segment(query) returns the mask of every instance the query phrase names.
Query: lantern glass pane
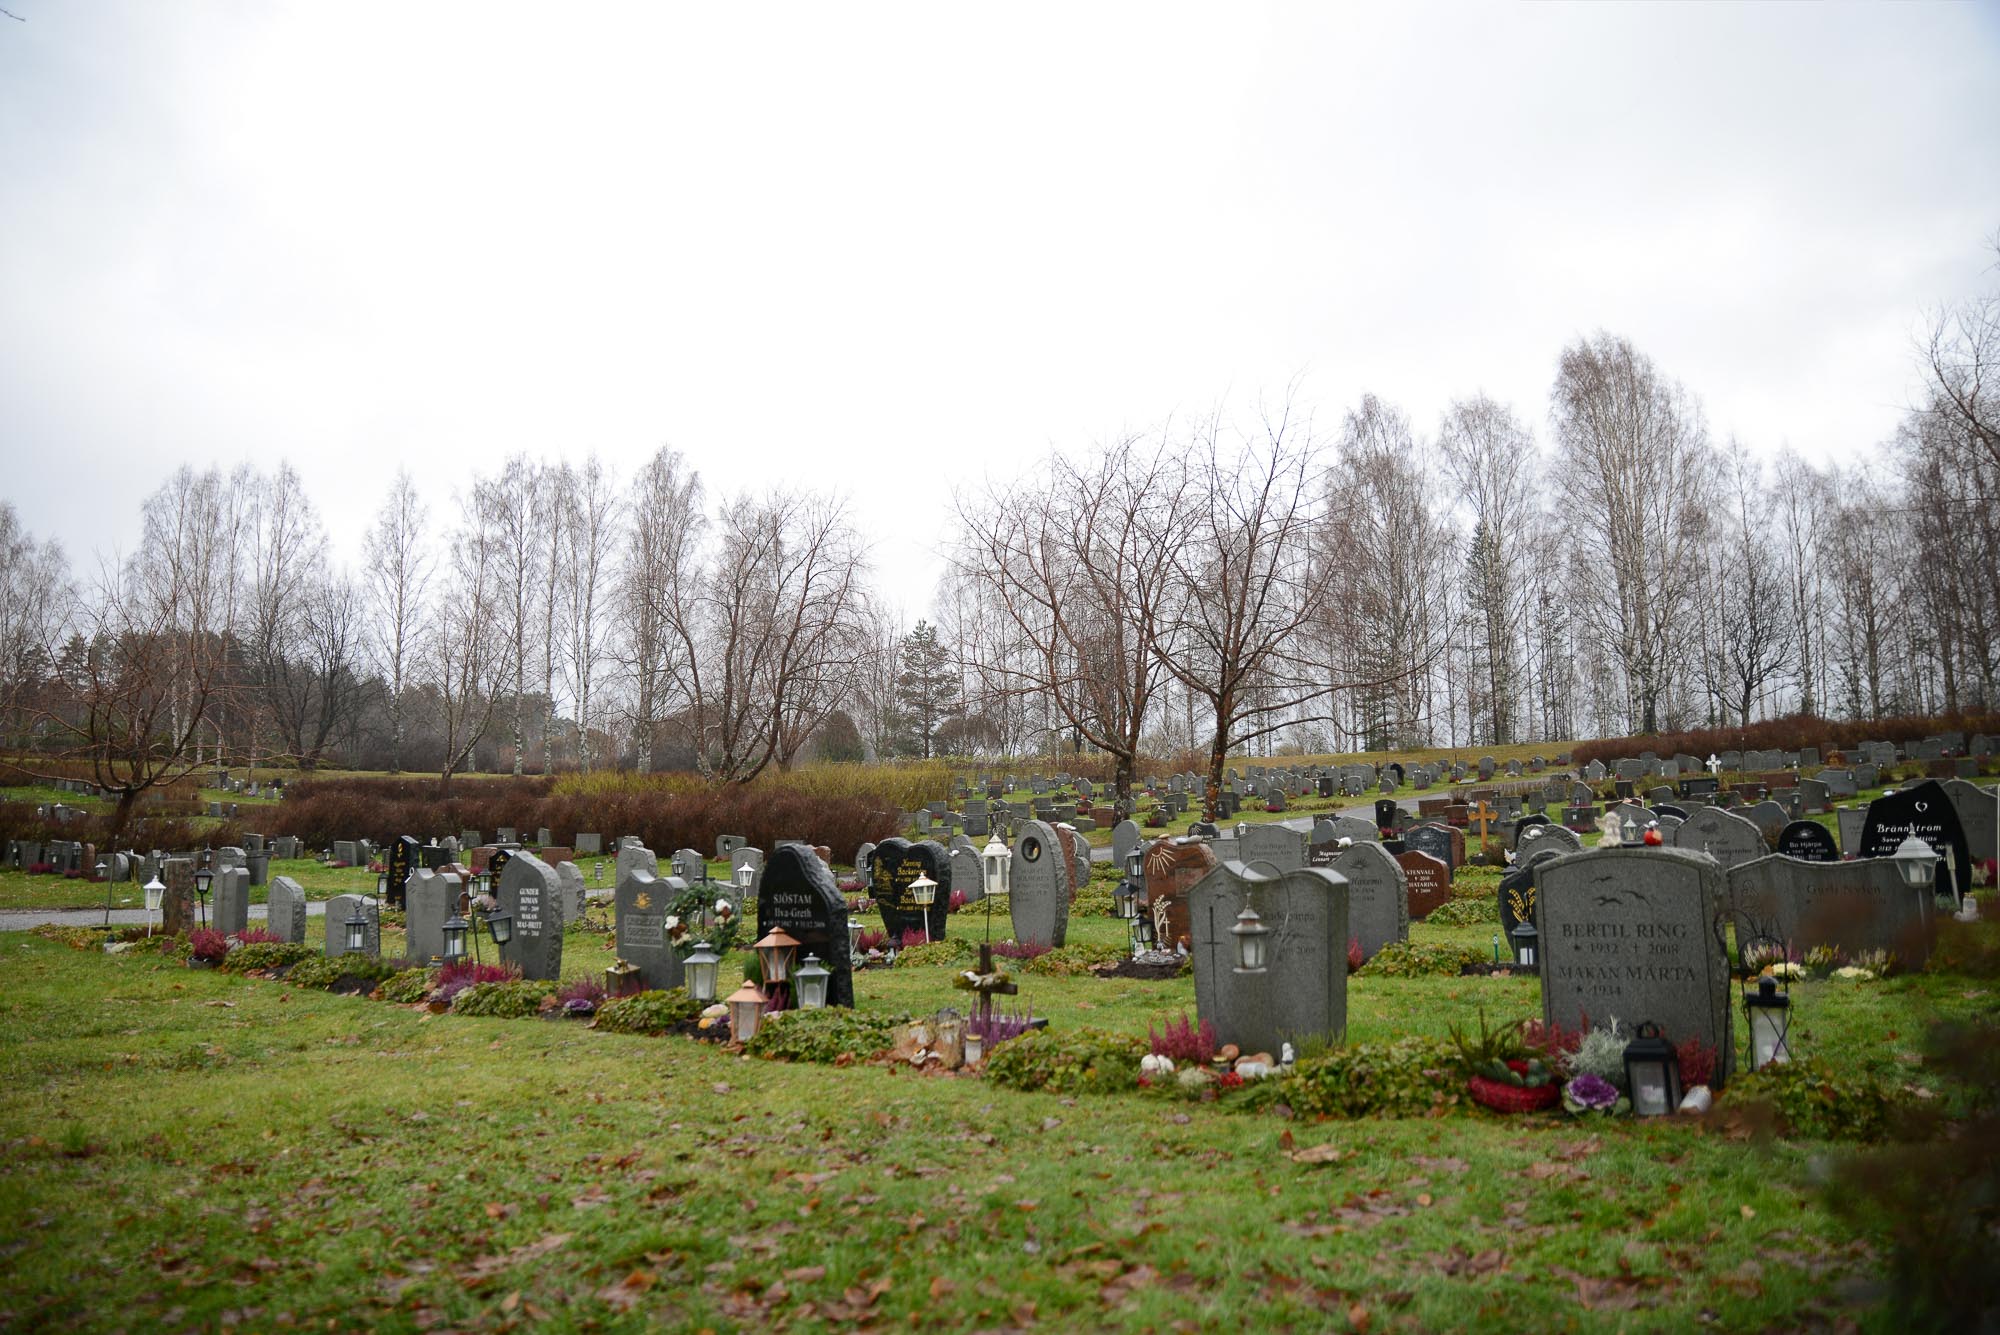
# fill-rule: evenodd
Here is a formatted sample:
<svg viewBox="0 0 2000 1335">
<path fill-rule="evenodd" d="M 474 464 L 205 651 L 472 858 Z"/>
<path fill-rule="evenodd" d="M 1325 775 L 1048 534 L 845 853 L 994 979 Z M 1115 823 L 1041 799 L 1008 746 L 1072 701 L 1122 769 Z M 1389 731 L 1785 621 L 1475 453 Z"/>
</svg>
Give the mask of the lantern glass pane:
<svg viewBox="0 0 2000 1335">
<path fill-rule="evenodd" d="M 1772 1006 L 1751 1006 L 1750 1021 L 1753 1071 L 1773 1062 L 1787 1062 L 1791 1060 L 1786 1033 L 1787 1008 Z"/>
<path fill-rule="evenodd" d="M 1663 1116 L 1671 1110 L 1668 1105 L 1668 1087 L 1664 1065 L 1654 1062 L 1634 1063 L 1630 1068 L 1634 1112 L 1640 1116 Z"/>
</svg>

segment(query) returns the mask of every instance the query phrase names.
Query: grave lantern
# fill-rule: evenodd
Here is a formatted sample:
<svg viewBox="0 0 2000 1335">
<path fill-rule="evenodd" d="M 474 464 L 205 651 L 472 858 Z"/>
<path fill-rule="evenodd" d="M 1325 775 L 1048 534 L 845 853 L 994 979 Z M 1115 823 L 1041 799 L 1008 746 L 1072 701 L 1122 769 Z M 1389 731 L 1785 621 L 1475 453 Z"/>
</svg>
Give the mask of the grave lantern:
<svg viewBox="0 0 2000 1335">
<path fill-rule="evenodd" d="M 728 1007 L 732 1040 L 740 1043 L 748 1042 L 755 1035 L 765 1003 L 765 998 L 759 989 L 747 979 L 725 1002 Z"/>
<path fill-rule="evenodd" d="M 865 929 L 865 923 L 859 918 L 850 916 L 847 923 L 850 949 L 850 958 L 858 960 L 860 955 L 859 940 L 862 933 Z"/>
<path fill-rule="evenodd" d="M 1237 961 L 1233 972 L 1240 974 L 1261 974 L 1265 972 L 1268 931 L 1254 910 L 1247 905 L 1239 914 L 1231 931 L 1235 938 Z"/>
<path fill-rule="evenodd" d="M 1118 903 L 1119 915 L 1128 919 L 1138 916 L 1139 910 L 1138 900 L 1143 887 L 1143 873 L 1144 851 L 1136 847 L 1125 859 L 1125 876 L 1113 894 Z"/>
<path fill-rule="evenodd" d="M 611 998 L 621 998 L 635 995 L 644 990 L 643 971 L 636 965 L 622 959 L 618 959 L 605 970 L 605 990 Z"/>
<path fill-rule="evenodd" d="M 152 917 L 161 910 L 165 887 L 156 873 L 142 888 L 146 913 L 148 914 L 148 936 L 152 934 Z"/>
<path fill-rule="evenodd" d="M 1513 945 L 1516 965 L 1523 967 L 1532 967 L 1536 964 L 1539 932 L 1533 923 L 1524 919 L 1516 924 L 1509 934 Z"/>
<path fill-rule="evenodd" d="M 368 921 L 361 908 L 357 906 L 349 918 L 345 920 L 346 951 L 351 952 L 360 952 L 365 949 Z"/>
<path fill-rule="evenodd" d="M 815 955 L 808 953 L 804 962 L 797 970 L 794 976 L 795 991 L 801 1009 L 818 1009 L 826 1007 L 828 989 L 831 973 L 819 961 Z"/>
<path fill-rule="evenodd" d="M 1149 913 L 1141 913 L 1131 919 L 1128 928 L 1135 957 L 1154 948 L 1156 941 L 1155 927 Z"/>
<path fill-rule="evenodd" d="M 715 1002 L 717 989 L 717 974 L 720 958 L 707 941 L 699 941 L 684 962 L 690 995 L 695 1002 L 705 1005 Z"/>
<path fill-rule="evenodd" d="M 1681 1097 L 1680 1074 L 1676 1050 L 1663 1036 L 1657 1024 L 1648 1021 L 1638 1025 L 1635 1036 L 1625 1048 L 1623 1058 L 1634 1115 L 1644 1117 L 1672 1114 L 1678 1107 Z"/>
<path fill-rule="evenodd" d="M 920 871 L 917 877 L 909 883 L 908 888 L 911 900 L 920 910 L 925 941 L 929 943 L 929 911 L 935 900 L 936 882 Z"/>
<path fill-rule="evenodd" d="M 1011 852 L 996 834 L 991 836 L 981 855 L 984 893 L 987 898 L 1005 897 L 1009 894 L 1011 871 Z"/>
<path fill-rule="evenodd" d="M 771 931 L 753 945 L 762 967 L 763 980 L 768 986 L 786 982 L 791 972 L 799 942 L 780 927 Z"/>
<path fill-rule="evenodd" d="M 511 941 L 513 930 L 513 919 L 511 914 L 501 908 L 485 914 L 485 919 L 489 934 L 496 946 L 503 946 Z"/>
<path fill-rule="evenodd" d="M 201 908 L 201 921 L 203 928 L 206 928 L 206 898 L 215 873 L 205 865 L 194 871 L 193 879 Z"/>
<path fill-rule="evenodd" d="M 1770 1064 L 1788 1062 L 1793 1058 L 1789 1046 L 1789 1027 L 1790 1013 L 1789 980 L 1781 987 L 1777 979 L 1768 974 L 1758 977 L 1754 991 L 1745 981 L 1744 1000 L 1750 1047 L 1750 1068 L 1754 1072 Z"/>
<path fill-rule="evenodd" d="M 738 891 L 746 895 L 753 888 L 756 873 L 754 867 L 747 862 L 736 867 L 733 874 L 733 882 Z"/>
<path fill-rule="evenodd" d="M 457 910 L 443 924 L 443 961 L 447 964 L 453 964 L 463 960 L 467 952 L 468 922 Z"/>
<path fill-rule="evenodd" d="M 1928 889 L 1935 883 L 1937 858 L 1934 851 L 1926 841 L 1911 834 L 1899 844 L 1891 856 L 1906 885 L 1919 891 Z"/>
<path fill-rule="evenodd" d="M 968 1026 L 963 1036 L 963 1059 L 965 1064 L 970 1065 L 979 1063 L 983 1059 L 984 1037 L 976 1028 Z"/>
<path fill-rule="evenodd" d="M 386 903 L 388 893 L 389 879 L 388 872 L 385 870 L 377 874 L 376 897 Z"/>
</svg>

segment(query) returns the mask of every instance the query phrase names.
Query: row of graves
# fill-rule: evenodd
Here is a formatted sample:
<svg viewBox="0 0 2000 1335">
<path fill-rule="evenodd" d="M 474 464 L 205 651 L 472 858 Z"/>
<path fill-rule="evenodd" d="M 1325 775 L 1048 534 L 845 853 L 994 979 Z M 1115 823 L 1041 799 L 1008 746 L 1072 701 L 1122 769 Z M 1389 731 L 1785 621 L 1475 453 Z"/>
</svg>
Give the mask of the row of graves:
<svg viewBox="0 0 2000 1335">
<path fill-rule="evenodd" d="M 1499 911 L 1515 971 L 1539 978 L 1545 1023 L 1573 1032 L 1616 1017 L 1637 1030 L 1627 1053 L 1636 1112 L 1669 1113 L 1681 1106 L 1679 1055 L 1691 1039 L 1712 1056 L 1714 1083 L 1726 1082 L 1737 1061 L 1737 1015 L 1747 1027 L 1749 1064 L 1790 1060 L 1797 1042 L 1787 982 L 1758 968 L 1824 948 L 1848 958 L 1886 955 L 1913 969 L 1927 960 L 1940 914 L 1964 910 L 1975 864 L 1994 860 L 2000 795 L 1973 785 L 1926 780 L 1878 798 L 1866 808 L 1850 854 L 1843 858 L 1822 825 L 1801 821 L 1771 840 L 1748 818 L 1716 807 L 1692 813 L 1663 836 L 1649 812 L 1649 837 L 1626 839 L 1625 812 L 1606 822 L 1604 844 L 1587 850 L 1573 831 L 1550 823 L 1524 827 L 1516 867 L 1499 883 Z M 1363 820 L 1319 821 L 1310 837 L 1281 826 L 1240 827 L 1234 837 L 1161 839 L 1139 850 L 1147 933 L 1192 953 L 1199 1014 L 1243 1052 L 1273 1053 L 1343 1034 L 1350 948 L 1365 957 L 1408 935 L 1409 924 L 1444 902 L 1463 847 L 1463 830 L 1423 824 L 1389 837 Z M 1732 976 L 1745 979 L 1741 996 L 1732 1000 Z"/>
</svg>

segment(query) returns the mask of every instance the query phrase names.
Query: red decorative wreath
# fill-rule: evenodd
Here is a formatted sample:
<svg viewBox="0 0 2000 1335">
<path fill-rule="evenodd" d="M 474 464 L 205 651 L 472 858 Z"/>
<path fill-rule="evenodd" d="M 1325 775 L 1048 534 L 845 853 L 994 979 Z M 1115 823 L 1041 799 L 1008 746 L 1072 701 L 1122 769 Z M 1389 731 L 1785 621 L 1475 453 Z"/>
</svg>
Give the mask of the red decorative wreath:
<svg viewBox="0 0 2000 1335">
<path fill-rule="evenodd" d="M 1553 1082 L 1539 1086 L 1518 1086 L 1475 1075 L 1469 1078 L 1469 1092 L 1476 1102 L 1502 1113 L 1514 1114 L 1550 1110 L 1561 1102 L 1561 1086 Z"/>
</svg>

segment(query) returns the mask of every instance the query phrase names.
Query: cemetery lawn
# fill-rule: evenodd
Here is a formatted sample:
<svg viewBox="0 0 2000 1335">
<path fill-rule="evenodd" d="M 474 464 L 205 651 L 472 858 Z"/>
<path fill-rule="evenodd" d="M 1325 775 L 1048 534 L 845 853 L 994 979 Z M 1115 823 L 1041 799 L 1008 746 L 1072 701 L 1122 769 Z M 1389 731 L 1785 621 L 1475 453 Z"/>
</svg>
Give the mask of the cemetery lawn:
<svg viewBox="0 0 2000 1335">
<path fill-rule="evenodd" d="M 1877 1243 L 1825 1212 L 1812 1186 L 1827 1145 L 1738 1139 L 1720 1123 L 1658 1125 L 1459 1113 L 1439 1120 L 1295 1121 L 1149 1097 L 1024 1095 L 973 1077 L 747 1060 L 686 1039 L 621 1037 L 569 1022 L 449 1016 L 8 934 L 0 937 L 0 1064 L 12 1075 L 0 1092 L 0 1326 L 112 1328 L 648 1328 L 1162 1328 L 1439 1329 L 1790 1328 L 1857 1314 L 1866 1328 L 1889 1329 Z M 1912 1064 L 1926 1018 L 1987 1006 L 1980 983 L 1925 974 L 1868 984 L 1808 983 L 1798 989 L 1805 1045 L 1836 1062 L 1926 1079 Z M 1536 1009 L 1532 980 L 1380 977 L 1350 980 L 1350 1040 L 1378 1041 Z M 1193 984 L 1022 974 L 1020 1001 L 1064 1029 L 1087 1025 L 1136 1033 L 1193 1007 Z M 856 976 L 863 1009 L 922 1013 L 961 1002 L 946 967 L 907 967 Z M 598 972 L 611 958 L 601 928 L 569 933 L 564 974 Z M 1414 925 L 1413 940 L 1483 946 L 1489 929 Z M 1117 942 L 1121 923 L 1079 918 L 1073 940 Z M 975 910 L 952 918 L 952 936 L 977 940 L 984 921 Z"/>
</svg>

